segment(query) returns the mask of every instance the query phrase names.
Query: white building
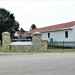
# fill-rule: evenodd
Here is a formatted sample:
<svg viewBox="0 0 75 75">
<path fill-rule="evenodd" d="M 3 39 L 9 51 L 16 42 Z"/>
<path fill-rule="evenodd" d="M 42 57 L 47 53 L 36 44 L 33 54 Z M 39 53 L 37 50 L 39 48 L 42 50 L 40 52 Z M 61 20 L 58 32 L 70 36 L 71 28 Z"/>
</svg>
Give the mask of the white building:
<svg viewBox="0 0 75 75">
<path fill-rule="evenodd" d="M 55 25 L 44 27 L 32 30 L 32 31 L 27 32 L 27 34 L 29 34 L 35 32 L 41 32 L 42 34 L 42 39 L 44 40 L 48 40 L 49 43 L 51 40 L 54 41 L 75 41 L 75 21 L 71 21 L 73 22 L 69 22 Z"/>
</svg>

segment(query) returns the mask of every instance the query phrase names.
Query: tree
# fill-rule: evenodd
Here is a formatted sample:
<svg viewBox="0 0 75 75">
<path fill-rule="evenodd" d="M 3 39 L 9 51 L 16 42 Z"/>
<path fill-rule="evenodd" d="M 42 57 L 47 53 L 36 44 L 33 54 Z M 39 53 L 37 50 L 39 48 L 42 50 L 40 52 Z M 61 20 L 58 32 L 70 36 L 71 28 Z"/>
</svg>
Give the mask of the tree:
<svg viewBox="0 0 75 75">
<path fill-rule="evenodd" d="M 24 32 L 26 31 L 22 28 L 21 27 L 20 31 Z"/>
<path fill-rule="evenodd" d="M 32 24 L 30 30 L 37 29 L 36 25 L 34 24 Z"/>
<path fill-rule="evenodd" d="M 11 33 L 11 36 L 15 31 L 19 30 L 19 24 L 15 19 L 14 14 L 10 13 L 10 12 L 3 8 L 0 8 L 0 41 L 1 39 L 2 35 L 1 37 L 2 32 L 3 32 L 7 31 Z"/>
</svg>

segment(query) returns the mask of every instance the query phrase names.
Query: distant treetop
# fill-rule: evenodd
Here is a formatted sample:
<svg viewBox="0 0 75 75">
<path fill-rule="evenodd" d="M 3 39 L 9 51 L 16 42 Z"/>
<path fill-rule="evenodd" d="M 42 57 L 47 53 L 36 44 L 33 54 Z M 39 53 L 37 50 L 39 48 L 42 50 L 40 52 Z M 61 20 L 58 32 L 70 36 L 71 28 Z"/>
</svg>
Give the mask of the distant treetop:
<svg viewBox="0 0 75 75">
<path fill-rule="evenodd" d="M 36 25 L 34 24 L 32 24 L 30 30 L 37 29 Z"/>
</svg>

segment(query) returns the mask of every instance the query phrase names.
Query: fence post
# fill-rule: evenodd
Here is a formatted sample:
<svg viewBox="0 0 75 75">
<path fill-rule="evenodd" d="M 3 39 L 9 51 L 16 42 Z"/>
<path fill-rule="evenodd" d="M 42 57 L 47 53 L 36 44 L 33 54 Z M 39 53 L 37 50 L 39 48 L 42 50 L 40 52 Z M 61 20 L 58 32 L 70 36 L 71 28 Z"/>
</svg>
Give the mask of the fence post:
<svg viewBox="0 0 75 75">
<path fill-rule="evenodd" d="M 64 50 L 64 40 L 63 42 L 63 52 Z"/>
</svg>

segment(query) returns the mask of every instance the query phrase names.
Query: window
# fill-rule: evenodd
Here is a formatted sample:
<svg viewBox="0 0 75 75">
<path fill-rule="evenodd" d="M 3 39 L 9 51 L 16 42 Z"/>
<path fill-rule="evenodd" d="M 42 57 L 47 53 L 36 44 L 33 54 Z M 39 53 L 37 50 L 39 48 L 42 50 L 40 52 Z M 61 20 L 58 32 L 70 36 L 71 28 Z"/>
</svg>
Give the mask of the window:
<svg viewBox="0 0 75 75">
<path fill-rule="evenodd" d="M 50 33 L 48 33 L 48 38 L 50 38 Z"/>
<path fill-rule="evenodd" d="M 65 31 L 65 38 L 68 38 L 68 31 Z"/>
</svg>

